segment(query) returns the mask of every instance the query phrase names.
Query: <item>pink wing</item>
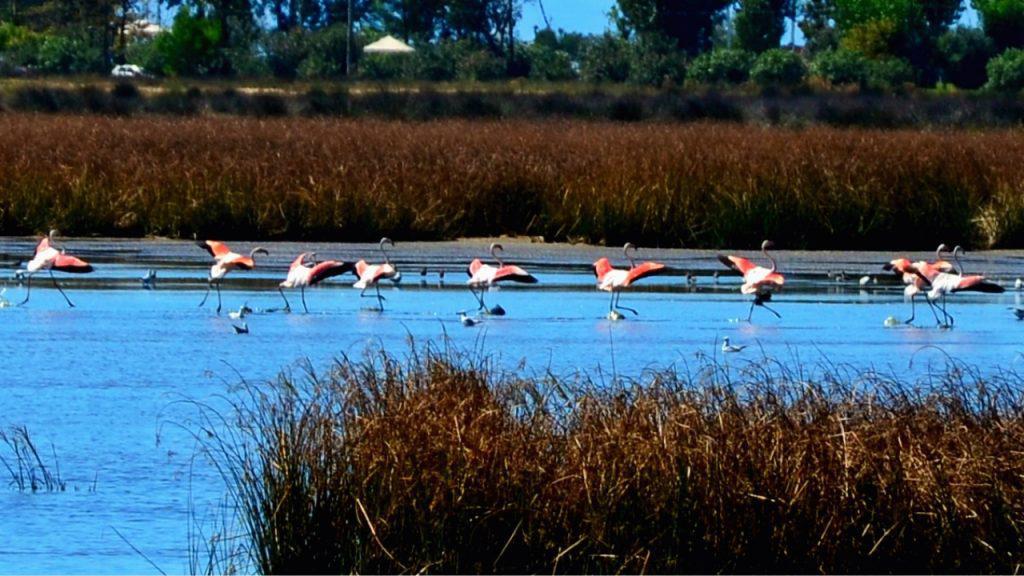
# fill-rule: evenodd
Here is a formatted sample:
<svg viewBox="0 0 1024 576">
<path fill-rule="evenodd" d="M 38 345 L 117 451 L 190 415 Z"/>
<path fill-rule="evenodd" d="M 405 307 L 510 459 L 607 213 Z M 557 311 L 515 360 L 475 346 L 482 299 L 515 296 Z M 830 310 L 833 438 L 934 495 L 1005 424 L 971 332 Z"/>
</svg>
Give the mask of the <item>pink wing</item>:
<svg viewBox="0 0 1024 576">
<path fill-rule="evenodd" d="M 495 282 L 508 280 L 507 281 L 532 284 L 539 282 L 536 278 L 518 266 L 507 265 L 499 268 L 495 274 L 493 281 Z"/>
<path fill-rule="evenodd" d="M 245 270 L 251 270 L 255 268 L 255 264 L 254 260 L 250 257 L 246 256 L 240 256 L 224 262 L 224 264 L 232 265 L 240 269 Z"/>
<path fill-rule="evenodd" d="M 956 292 L 969 291 L 987 293 L 1002 293 L 1006 290 L 999 285 L 986 280 L 983 276 L 976 275 L 963 277 L 951 291 Z"/>
<path fill-rule="evenodd" d="M 341 275 L 353 269 L 352 264 L 335 261 L 331 260 L 322 262 L 313 267 L 310 273 L 310 286 L 328 278 Z"/>
<path fill-rule="evenodd" d="M 605 257 L 603 257 L 593 263 L 594 272 L 598 282 L 602 282 L 605 276 L 614 269 L 611 265 L 609 259 Z"/>
<path fill-rule="evenodd" d="M 69 255 L 60 254 L 55 259 L 52 266 L 53 270 L 71 273 L 88 273 L 93 271 L 93 267 L 83 260 Z"/>
<path fill-rule="evenodd" d="M 726 266 L 738 272 L 743 275 L 745 275 L 751 270 L 757 266 L 754 263 L 747 259 L 741 257 L 718 255 L 718 259 Z"/>
<path fill-rule="evenodd" d="M 660 274 L 665 272 L 666 268 L 664 264 L 652 262 L 645 262 L 630 269 L 628 273 L 624 286 L 629 286 L 634 282 L 643 278 Z"/>
<path fill-rule="evenodd" d="M 230 253 L 230 250 L 226 244 L 218 241 L 207 240 L 205 241 L 198 241 L 197 245 L 207 251 L 213 258 L 220 258 Z"/>
<path fill-rule="evenodd" d="M 474 259 L 469 265 L 467 269 L 467 275 L 472 278 L 476 273 L 483 265 L 480 259 Z"/>
<path fill-rule="evenodd" d="M 37 245 L 35 249 L 35 255 L 39 255 L 42 252 L 50 248 L 49 237 L 43 237 Z"/>
</svg>

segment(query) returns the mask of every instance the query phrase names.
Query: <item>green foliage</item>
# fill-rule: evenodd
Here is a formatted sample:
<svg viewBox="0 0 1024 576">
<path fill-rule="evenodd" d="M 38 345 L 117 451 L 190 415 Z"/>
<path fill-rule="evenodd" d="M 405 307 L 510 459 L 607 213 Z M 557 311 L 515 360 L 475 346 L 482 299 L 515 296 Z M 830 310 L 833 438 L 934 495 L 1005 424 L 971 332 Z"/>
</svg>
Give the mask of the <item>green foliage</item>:
<svg viewBox="0 0 1024 576">
<path fill-rule="evenodd" d="M 811 70 L 813 74 L 827 81 L 833 85 L 860 85 L 866 83 L 868 75 L 868 62 L 860 53 L 840 49 L 826 51 L 819 54 L 812 63 Z"/>
<path fill-rule="evenodd" d="M 760 54 L 755 61 L 751 71 L 751 77 L 754 81 L 763 86 L 776 86 L 793 87 L 802 83 L 807 73 L 807 66 L 799 55 L 790 50 L 776 48 Z"/>
<path fill-rule="evenodd" d="M 289 31 L 271 32 L 264 38 L 263 45 L 267 66 L 275 77 L 286 79 L 293 79 L 297 75 L 300 65 L 309 56 L 309 34 L 297 28 Z"/>
<path fill-rule="evenodd" d="M 678 47 L 690 54 L 696 54 L 710 47 L 715 26 L 722 18 L 723 12 L 732 0 L 617 0 L 617 6 L 613 9 L 612 18 L 624 36 L 655 34 L 672 39 Z"/>
<path fill-rule="evenodd" d="M 529 78 L 547 81 L 568 81 L 576 78 L 577 74 L 570 55 L 565 51 L 549 45 L 537 42 L 526 48 L 526 54 L 530 65 Z"/>
<path fill-rule="evenodd" d="M 975 28 L 957 27 L 939 37 L 937 44 L 939 57 L 944 80 L 960 88 L 974 89 L 983 86 L 987 80 L 986 67 L 989 60 L 994 54 L 994 45 L 991 39 L 981 30 Z"/>
<path fill-rule="evenodd" d="M 488 50 L 475 48 L 467 46 L 459 52 L 455 65 L 456 75 L 457 80 L 476 81 L 490 81 L 497 80 L 505 76 L 506 70 L 506 61 Z"/>
<path fill-rule="evenodd" d="M 298 75 L 304 79 L 327 78 L 334 78 L 343 76 L 346 72 L 345 68 L 347 44 L 347 26 L 339 24 L 313 32 L 308 40 L 306 57 L 299 66 Z M 353 42 L 352 48 L 353 52 L 352 59 L 353 65 L 358 60 L 357 43 Z"/>
<path fill-rule="evenodd" d="M 581 65 L 581 76 L 589 82 L 625 82 L 630 76 L 632 61 L 630 43 L 623 39 L 607 33 L 591 41 L 586 50 Z"/>
<path fill-rule="evenodd" d="M 740 0 L 740 9 L 735 18 L 734 24 L 737 46 L 742 49 L 752 52 L 759 53 L 778 47 L 780 39 L 785 29 L 784 22 L 784 14 L 790 0 Z"/>
<path fill-rule="evenodd" d="M 20 26 L 7 22 L 0 22 L 0 54 L 9 64 L 27 66 L 38 66 L 40 48 L 46 38 L 45 34 L 37 33 L 24 26 Z"/>
<path fill-rule="evenodd" d="M 799 26 L 806 39 L 805 50 L 813 55 L 823 51 L 838 48 L 839 34 L 834 25 L 834 18 L 835 6 L 833 0 L 803 0 L 802 5 L 803 18 L 799 21 Z"/>
<path fill-rule="evenodd" d="M 845 50 L 859 53 L 871 59 L 878 59 L 887 58 L 899 52 L 904 38 L 903 31 L 898 23 L 889 19 L 878 19 L 856 24 L 846 32 L 840 42 L 840 47 Z"/>
<path fill-rule="evenodd" d="M 415 61 L 413 55 L 407 54 L 366 54 L 360 61 L 359 75 L 364 78 L 372 80 L 395 80 L 409 77 Z"/>
<path fill-rule="evenodd" d="M 40 46 L 38 56 L 38 65 L 42 70 L 52 73 L 67 73 L 76 74 L 96 72 L 100 73 L 104 72 L 105 64 L 102 53 L 99 48 L 91 44 L 82 37 L 57 35 L 46 37 Z"/>
<path fill-rule="evenodd" d="M 987 87 L 996 91 L 1018 92 L 1024 89 L 1024 50 L 1011 48 L 989 61 L 987 71 L 989 79 Z"/>
<path fill-rule="evenodd" d="M 995 43 L 997 49 L 1002 50 L 1009 47 L 1024 47 L 1024 3 L 1020 0 L 971 0 L 973 5 L 980 15 L 986 33 Z"/>
<path fill-rule="evenodd" d="M 222 63 L 219 49 L 222 37 L 222 28 L 218 20 L 193 15 L 188 8 L 183 7 L 177 12 L 172 29 L 158 35 L 155 39 L 155 50 L 157 54 L 154 58 L 163 66 L 156 71 L 173 76 L 193 76 L 205 74 L 220 67 Z"/>
<path fill-rule="evenodd" d="M 632 44 L 632 54 L 629 81 L 636 84 L 655 86 L 661 86 L 673 84 L 680 84 L 686 79 L 686 64 L 683 53 L 677 50 L 671 40 L 654 35 L 650 35 L 642 38 Z"/>
<path fill-rule="evenodd" d="M 696 82 L 713 84 L 724 83 L 738 84 L 748 80 L 753 62 L 753 56 L 745 51 L 733 49 L 717 49 L 710 52 L 700 55 L 691 62 L 687 75 L 688 79 Z"/>
<path fill-rule="evenodd" d="M 869 60 L 867 66 L 867 87 L 876 90 L 887 90 L 896 89 L 915 80 L 915 69 L 907 60 L 896 58 L 889 58 L 880 60 Z"/>
</svg>

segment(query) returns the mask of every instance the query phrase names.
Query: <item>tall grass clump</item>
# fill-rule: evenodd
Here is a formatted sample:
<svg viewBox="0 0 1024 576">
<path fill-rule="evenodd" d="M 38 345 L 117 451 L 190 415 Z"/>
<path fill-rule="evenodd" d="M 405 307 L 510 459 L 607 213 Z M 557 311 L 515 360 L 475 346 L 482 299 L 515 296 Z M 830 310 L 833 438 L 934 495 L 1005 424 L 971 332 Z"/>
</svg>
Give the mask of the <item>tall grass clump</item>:
<svg viewBox="0 0 1024 576">
<path fill-rule="evenodd" d="M 497 371 L 486 361 L 428 347 L 402 359 L 382 352 L 339 361 L 328 374 L 283 375 L 275 384 L 248 385 L 229 422 L 204 423 L 204 429 L 230 430 L 206 445 L 225 476 L 242 519 L 250 559 L 262 573 L 378 573 L 845 572 L 1018 572 L 1024 559 L 1024 383 L 1016 373 L 983 377 L 958 364 L 917 383 L 836 367 L 790 369 L 766 359 L 733 369 L 707 360 L 682 372 L 652 372 L 635 381 L 594 382 L 586 377 L 537 377 Z"/>
<path fill-rule="evenodd" d="M 7 430 L 0 430 L 0 460 L 10 477 L 9 484 L 21 492 L 64 492 L 68 485 L 61 475 L 55 448 L 51 446 L 52 462 L 48 462 L 46 457 L 41 452 L 25 426 L 15 426 Z"/>
</svg>

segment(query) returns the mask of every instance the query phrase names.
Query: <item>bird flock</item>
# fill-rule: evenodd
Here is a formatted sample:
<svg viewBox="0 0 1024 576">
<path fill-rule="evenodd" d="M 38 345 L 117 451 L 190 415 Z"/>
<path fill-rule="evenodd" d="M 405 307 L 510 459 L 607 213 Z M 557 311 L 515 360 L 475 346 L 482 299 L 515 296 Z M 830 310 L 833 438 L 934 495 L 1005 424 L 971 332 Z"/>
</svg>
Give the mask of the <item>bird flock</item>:
<svg viewBox="0 0 1024 576">
<path fill-rule="evenodd" d="M 912 261 L 906 258 L 896 258 L 883 265 L 883 270 L 893 273 L 905 286 L 904 295 L 911 303 L 911 316 L 902 323 L 911 324 L 916 320 L 916 300 L 922 294 L 939 327 L 951 328 L 955 321 L 947 306 L 947 297 L 962 292 L 1000 293 L 1005 289 L 979 274 L 967 274 L 960 259 L 963 249 L 958 245 L 951 250 L 942 243 L 936 250 L 934 261 Z M 376 298 L 378 311 L 383 312 L 386 299 L 380 292 L 381 281 L 401 282 L 401 274 L 391 260 L 388 248 L 394 248 L 394 241 L 383 237 L 378 244 L 384 262 L 318 260 L 316 252 L 302 252 L 291 262 L 286 277 L 277 287 L 287 313 L 293 310 L 284 290 L 299 290 L 303 311 L 309 313 L 304 290 L 328 279 L 351 273 L 356 279 L 352 286 L 360 290 L 360 297 Z M 598 289 L 610 293 L 608 320 L 625 319 L 624 310 L 639 316 L 637 309 L 621 305 L 622 293 L 644 278 L 666 273 L 668 269 L 664 263 L 636 260 L 638 247 L 627 242 L 622 249 L 628 268 L 616 268 L 606 256 L 592 263 Z M 785 278 L 769 249 L 775 247 L 769 239 L 761 244 L 761 252 L 770 266 L 760 266 L 745 257 L 719 254 L 718 259 L 725 267 L 742 276 L 741 294 L 753 296 L 746 320 L 751 322 L 755 308 L 764 308 L 779 319 L 782 315 L 769 305 L 774 293 L 785 286 Z M 502 244 L 491 243 L 489 252 L 494 264 L 475 258 L 468 264 L 466 284 L 478 305 L 478 314 L 499 316 L 507 314 L 500 305 L 486 306 L 485 297 L 488 288 L 504 283 L 536 284 L 539 280 L 520 266 L 506 263 L 501 255 L 504 251 Z M 19 306 L 29 302 L 33 275 L 47 270 L 53 284 L 71 308 L 74 304 L 58 283 L 54 272 L 81 274 L 92 272 L 94 267 L 82 259 L 68 254 L 55 245 L 57 230 L 52 230 L 37 243 L 33 256 L 24 269 L 16 272 L 15 277 L 25 283 L 25 295 Z M 213 291 L 217 296 L 217 314 L 222 312 L 221 285 L 230 272 L 256 269 L 258 256 L 266 256 L 270 253 L 262 247 L 253 248 L 247 255 L 232 251 L 223 241 L 197 239 L 195 243 L 212 257 L 205 293 L 199 307 L 204 306 Z M 150 269 L 142 278 L 142 288 L 151 290 L 156 284 L 156 272 Z M 244 305 L 228 315 L 233 319 L 240 319 L 253 310 Z M 460 322 L 466 326 L 476 325 L 480 320 L 460 311 Z M 722 352 L 739 352 L 744 347 L 732 345 L 725 339 Z M 858 282 L 863 286 L 878 280 L 866 275 Z M 249 332 L 245 323 L 235 327 L 237 333 Z M 1024 318 L 1024 310 L 1012 309 L 1019 320 Z M 691 286 L 696 277 L 687 275 L 687 283 Z M 1019 278 L 1015 285 L 1019 291 L 1024 286 Z M 891 316 L 886 325 L 899 323 Z M 839 278 L 838 273 L 829 272 L 830 277 Z M 0 300 L 10 302 L 0 293 Z"/>
</svg>

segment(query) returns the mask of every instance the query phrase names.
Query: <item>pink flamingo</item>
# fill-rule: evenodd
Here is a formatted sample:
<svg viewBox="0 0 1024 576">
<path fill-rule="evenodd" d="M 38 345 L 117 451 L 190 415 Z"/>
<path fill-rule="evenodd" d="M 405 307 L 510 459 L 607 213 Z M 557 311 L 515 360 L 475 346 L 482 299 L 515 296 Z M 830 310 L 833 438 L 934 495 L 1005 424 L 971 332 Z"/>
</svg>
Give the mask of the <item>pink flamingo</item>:
<svg viewBox="0 0 1024 576">
<path fill-rule="evenodd" d="M 947 312 L 945 302 L 947 294 L 953 294 L 961 292 L 1004 293 L 1005 289 L 1001 286 L 989 281 L 982 275 L 974 275 L 966 276 L 958 272 L 946 272 L 930 263 L 922 261 L 913 263 L 913 267 L 929 283 L 930 289 L 927 294 L 927 298 L 931 301 L 942 299 L 941 309 L 946 321 L 945 326 L 952 326 L 954 322 L 953 316 Z"/>
<path fill-rule="evenodd" d="M 630 250 L 635 254 L 637 247 L 631 243 L 626 243 L 623 248 L 623 253 L 630 263 L 629 270 L 613 268 L 608 258 L 603 257 L 596 261 L 593 265 L 598 284 L 598 289 L 610 292 L 611 296 L 609 311 L 609 317 L 615 319 L 623 317 L 618 311 L 618 307 L 638 315 L 635 309 L 620 306 L 619 301 L 621 297 L 622 290 L 629 287 L 635 282 L 643 278 L 663 273 L 666 269 L 664 264 L 652 262 L 644 262 L 638 265 L 635 262 Z"/>
<path fill-rule="evenodd" d="M 259 247 L 252 249 L 248 257 L 238 253 L 232 252 L 225 243 L 211 240 L 196 241 L 198 246 L 204 249 L 213 257 L 215 261 L 211 268 L 209 273 L 207 290 L 199 307 L 204 305 L 210 293 L 212 287 L 216 287 L 218 299 L 217 314 L 222 311 L 220 285 L 225 276 L 234 269 L 251 270 L 255 268 L 255 254 L 270 255 L 266 249 Z"/>
<path fill-rule="evenodd" d="M 498 263 L 498 267 L 482 263 L 480 259 L 474 259 L 470 264 L 467 271 L 470 278 L 467 283 L 471 291 L 478 301 L 480 305 L 479 309 L 491 314 L 500 316 L 505 314 L 505 310 L 498 305 L 488 311 L 483 296 L 486 288 L 505 281 L 533 284 L 539 282 L 536 278 L 518 266 L 506 265 L 496 253 L 503 250 L 503 245 L 496 243 L 492 243 L 489 248 L 490 254 Z"/>
<path fill-rule="evenodd" d="M 53 273 L 55 271 L 80 274 L 93 272 L 93 267 L 85 261 L 73 256 L 66 255 L 63 250 L 58 251 L 53 245 L 53 238 L 58 235 L 58 231 L 53 229 L 37 244 L 33 258 L 29 261 L 26 267 L 27 279 L 27 289 L 25 299 L 18 305 L 24 305 L 29 301 L 31 289 L 31 279 L 33 274 L 41 270 L 48 270 L 54 285 L 65 299 L 70 308 L 75 306 L 59 285 Z"/>
<path fill-rule="evenodd" d="M 285 280 L 279 284 L 279 291 L 285 303 L 285 310 L 291 312 L 290 305 L 284 293 L 283 288 L 295 289 L 299 287 L 304 311 L 308 314 L 308 309 L 304 296 L 304 289 L 308 286 L 313 286 L 326 279 L 343 274 L 354 269 L 352 264 L 330 260 L 322 262 L 316 262 L 316 252 L 303 252 L 290 265 L 288 274 Z M 305 262 L 311 260 L 310 265 Z"/>
<path fill-rule="evenodd" d="M 917 295 L 921 293 L 929 286 L 929 282 L 922 276 L 918 272 L 909 259 L 903 258 L 897 258 L 882 266 L 884 270 L 891 271 L 901 278 L 906 287 L 904 291 L 905 298 L 909 298 L 912 305 L 912 316 L 903 323 L 912 324 L 916 316 L 916 309 L 915 300 Z M 942 260 L 941 254 L 949 250 L 945 244 L 940 244 L 936 250 L 936 260 L 930 265 L 941 272 L 950 272 L 955 269 L 949 262 Z M 943 325 L 931 300 L 926 298 L 926 302 L 932 311 L 937 323 Z"/>
<path fill-rule="evenodd" d="M 747 322 L 751 320 L 753 311 L 755 306 L 763 307 L 773 313 L 776 317 L 781 318 L 780 314 L 765 304 L 772 298 L 772 291 L 784 285 L 785 280 L 783 275 L 777 272 L 777 264 L 774 258 L 768 253 L 768 249 L 775 247 L 772 241 L 766 240 L 762 243 L 761 250 L 764 255 L 771 263 L 771 269 L 756 265 L 749 260 L 741 257 L 719 255 L 718 259 L 726 266 L 738 272 L 743 276 L 744 282 L 740 289 L 743 294 L 753 294 L 755 297 L 748 314 Z"/>
<path fill-rule="evenodd" d="M 359 280 L 352 286 L 361 289 L 360 297 L 365 297 L 365 290 L 372 285 L 376 290 L 376 297 L 382 313 L 384 309 L 383 302 L 387 299 L 380 294 L 379 281 L 385 279 L 389 279 L 397 282 L 401 280 L 401 275 L 390 261 L 388 253 L 384 247 L 386 243 L 393 247 L 395 242 L 386 237 L 379 240 L 379 247 L 384 256 L 385 262 L 380 264 L 371 265 L 361 259 L 354 266 L 354 272 Z"/>
</svg>

